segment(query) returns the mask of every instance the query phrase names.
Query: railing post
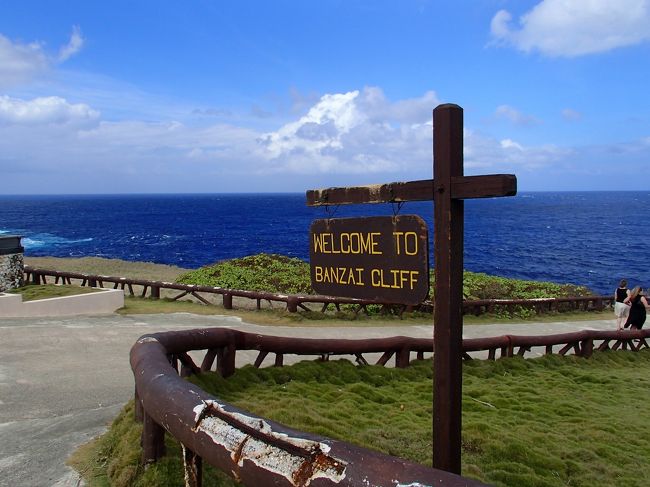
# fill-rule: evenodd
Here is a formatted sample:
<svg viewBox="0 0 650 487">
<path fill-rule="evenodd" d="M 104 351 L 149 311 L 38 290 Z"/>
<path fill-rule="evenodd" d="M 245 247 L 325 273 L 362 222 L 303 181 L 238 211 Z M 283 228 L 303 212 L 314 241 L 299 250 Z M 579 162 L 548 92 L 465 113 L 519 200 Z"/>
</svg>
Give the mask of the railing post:
<svg viewBox="0 0 650 487">
<path fill-rule="evenodd" d="M 184 471 L 185 483 L 185 487 L 202 487 L 202 458 L 184 445 L 181 443 L 183 454 Z"/>
<path fill-rule="evenodd" d="M 296 313 L 298 310 L 298 300 L 294 297 L 290 296 L 287 300 L 287 311 L 288 311 L 292 313 Z"/>
<path fill-rule="evenodd" d="M 398 368 L 408 368 L 410 361 L 410 349 L 402 349 L 397 351 L 395 359 L 395 366 Z"/>
<path fill-rule="evenodd" d="M 233 298 L 232 294 L 227 293 L 223 293 L 223 305 L 224 309 L 228 309 L 229 310 L 233 309 Z"/>
<path fill-rule="evenodd" d="M 142 423 L 144 418 L 144 410 L 138 394 L 137 387 L 135 387 L 134 390 L 134 416 L 136 421 L 140 423 Z"/>
<path fill-rule="evenodd" d="M 581 342 L 580 348 L 581 354 L 582 357 L 587 358 L 591 357 L 593 353 L 593 338 L 587 338 Z"/>
<path fill-rule="evenodd" d="M 143 464 L 146 465 L 154 463 L 165 454 L 165 449 L 164 436 L 165 432 L 164 428 L 156 423 L 145 411 L 143 421 L 143 428 L 141 441 L 143 450 Z"/>
<path fill-rule="evenodd" d="M 227 346 L 217 349 L 217 371 L 221 376 L 225 378 L 230 376 L 234 374 L 235 370 L 236 347 L 234 343 L 227 344 Z"/>
</svg>

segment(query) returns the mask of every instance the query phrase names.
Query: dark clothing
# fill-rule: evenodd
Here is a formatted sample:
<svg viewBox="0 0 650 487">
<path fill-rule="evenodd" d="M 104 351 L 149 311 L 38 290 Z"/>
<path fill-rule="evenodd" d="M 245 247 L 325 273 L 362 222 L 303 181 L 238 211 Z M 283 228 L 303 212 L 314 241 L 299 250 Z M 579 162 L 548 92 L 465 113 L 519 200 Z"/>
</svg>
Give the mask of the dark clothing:
<svg viewBox="0 0 650 487">
<path fill-rule="evenodd" d="M 630 327 L 636 329 L 641 329 L 646 319 L 646 310 L 644 305 L 641 301 L 642 296 L 638 294 L 635 298 L 630 301 L 631 306 L 628 318 L 625 325 L 625 328 Z"/>
<path fill-rule="evenodd" d="M 616 301 L 622 303 L 623 303 L 625 299 L 627 296 L 627 288 L 620 288 L 620 287 L 616 289 Z"/>
</svg>

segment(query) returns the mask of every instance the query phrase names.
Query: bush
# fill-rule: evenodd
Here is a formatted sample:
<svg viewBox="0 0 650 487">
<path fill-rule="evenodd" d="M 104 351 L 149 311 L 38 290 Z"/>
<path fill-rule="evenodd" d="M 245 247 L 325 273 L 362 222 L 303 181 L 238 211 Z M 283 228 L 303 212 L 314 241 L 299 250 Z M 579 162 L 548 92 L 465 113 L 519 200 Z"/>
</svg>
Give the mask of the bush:
<svg viewBox="0 0 650 487">
<path fill-rule="evenodd" d="M 309 269 L 309 265 L 300 259 L 274 254 L 258 254 L 251 256 L 218 262 L 181 275 L 176 282 L 180 283 L 223 287 L 223 288 L 291 294 L 312 294 Z"/>
<path fill-rule="evenodd" d="M 251 256 L 218 262 L 181 275 L 177 281 L 181 283 L 223 287 L 223 288 L 291 294 L 314 294 L 311 286 L 309 264 L 299 259 L 275 254 L 258 254 Z M 463 281 L 463 295 L 466 300 L 495 299 L 524 299 L 581 296 L 592 295 L 592 291 L 583 286 L 545 282 L 521 280 L 465 271 Z M 431 271 L 431 284 L 430 297 L 434 297 L 434 277 Z"/>
</svg>

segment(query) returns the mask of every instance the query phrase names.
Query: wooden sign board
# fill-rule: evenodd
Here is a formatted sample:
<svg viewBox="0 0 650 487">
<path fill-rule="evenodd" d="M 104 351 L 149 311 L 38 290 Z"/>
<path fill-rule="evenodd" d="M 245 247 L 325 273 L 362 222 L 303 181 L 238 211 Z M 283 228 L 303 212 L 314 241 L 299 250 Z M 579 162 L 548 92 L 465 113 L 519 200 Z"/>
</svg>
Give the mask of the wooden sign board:
<svg viewBox="0 0 650 487">
<path fill-rule="evenodd" d="M 387 303 L 417 305 L 426 299 L 429 293 L 428 230 L 425 222 L 416 215 L 389 216 L 314 220 L 310 229 L 310 267 L 312 288 L 319 294 L 375 300 Z"/>
</svg>

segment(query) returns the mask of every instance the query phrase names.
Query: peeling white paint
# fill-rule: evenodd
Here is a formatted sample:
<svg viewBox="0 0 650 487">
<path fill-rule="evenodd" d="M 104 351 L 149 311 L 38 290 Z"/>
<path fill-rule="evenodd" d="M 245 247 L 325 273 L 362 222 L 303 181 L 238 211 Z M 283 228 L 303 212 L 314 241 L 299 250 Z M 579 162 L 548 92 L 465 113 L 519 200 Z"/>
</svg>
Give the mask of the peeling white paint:
<svg viewBox="0 0 650 487">
<path fill-rule="evenodd" d="M 158 342 L 158 340 L 156 338 L 152 337 L 144 337 L 140 339 L 136 342 L 139 344 L 151 342 Z"/>
<path fill-rule="evenodd" d="M 244 460 L 249 460 L 265 470 L 281 475 L 291 482 L 298 473 L 305 461 L 303 457 L 296 455 L 252 437 L 232 426 L 225 421 L 215 416 L 204 416 L 209 409 L 215 409 L 252 428 L 265 435 L 271 436 L 305 450 L 327 454 L 331 449 L 329 445 L 307 439 L 291 437 L 286 434 L 274 432 L 269 424 L 264 420 L 238 413 L 226 412 L 221 404 L 216 401 L 211 400 L 202 403 L 193 408 L 196 424 L 195 431 L 201 431 L 210 436 L 215 443 L 220 445 L 230 452 L 232 460 L 237 462 L 239 466 L 243 466 Z M 326 478 L 333 482 L 338 483 L 345 478 L 345 462 L 338 460 L 332 465 L 313 464 L 314 470 L 310 478 L 305 485 L 309 485 L 310 481 L 317 478 Z"/>
<path fill-rule="evenodd" d="M 418 482 L 416 482 L 407 484 L 396 483 L 395 487 L 432 487 L 431 485 L 427 484 L 422 484 Z M 399 482 L 395 480 L 394 480 L 394 482 Z"/>
</svg>

